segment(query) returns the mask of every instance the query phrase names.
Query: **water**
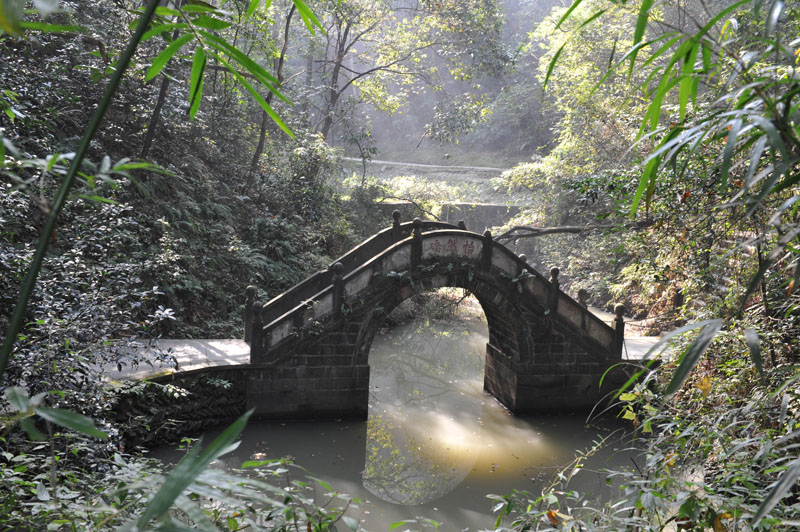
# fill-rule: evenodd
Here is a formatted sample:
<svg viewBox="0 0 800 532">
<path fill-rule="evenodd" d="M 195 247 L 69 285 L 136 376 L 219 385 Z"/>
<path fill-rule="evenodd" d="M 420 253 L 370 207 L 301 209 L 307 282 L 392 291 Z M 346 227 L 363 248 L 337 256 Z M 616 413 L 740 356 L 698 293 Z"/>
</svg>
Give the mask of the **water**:
<svg viewBox="0 0 800 532">
<path fill-rule="evenodd" d="M 591 459 L 569 488 L 603 497 L 608 491 L 603 474 L 592 471 L 607 467 L 621 467 L 629 463 L 629 452 L 614 452 L 626 446 L 620 424 L 608 423 L 586 427 L 584 416 L 558 416 L 514 417 L 482 389 L 485 346 L 488 336 L 485 322 L 473 319 L 453 322 L 417 320 L 376 336 L 370 354 L 371 371 L 369 421 L 252 423 L 245 431 L 239 450 L 223 458 L 226 466 L 236 468 L 244 461 L 289 457 L 338 490 L 364 501 L 347 513 L 360 520 L 369 531 L 385 531 L 392 522 L 422 516 L 441 522 L 440 531 L 491 529 L 494 522 L 487 493 L 506 494 L 516 489 L 539 494 L 557 471 L 574 460 L 575 452 L 588 449 L 596 439 L 611 434 L 612 445 Z"/>
</svg>

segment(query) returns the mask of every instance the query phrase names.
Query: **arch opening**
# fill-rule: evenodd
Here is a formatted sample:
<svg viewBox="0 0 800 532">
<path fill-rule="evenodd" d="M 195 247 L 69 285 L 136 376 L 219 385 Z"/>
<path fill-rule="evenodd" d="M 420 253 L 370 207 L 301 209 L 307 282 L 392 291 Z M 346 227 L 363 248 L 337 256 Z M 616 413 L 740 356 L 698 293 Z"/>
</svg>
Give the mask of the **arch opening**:
<svg viewBox="0 0 800 532">
<path fill-rule="evenodd" d="M 372 340 L 369 354 L 370 376 L 365 462 L 362 480 L 364 487 L 378 498 L 395 504 L 418 505 L 437 499 L 452 491 L 477 467 L 477 462 L 490 451 L 491 439 L 484 437 L 483 428 L 487 408 L 504 411 L 483 389 L 485 347 L 489 334 L 485 316 L 478 301 L 465 289 L 441 288 L 416 294 L 404 300 L 387 315 Z"/>
</svg>

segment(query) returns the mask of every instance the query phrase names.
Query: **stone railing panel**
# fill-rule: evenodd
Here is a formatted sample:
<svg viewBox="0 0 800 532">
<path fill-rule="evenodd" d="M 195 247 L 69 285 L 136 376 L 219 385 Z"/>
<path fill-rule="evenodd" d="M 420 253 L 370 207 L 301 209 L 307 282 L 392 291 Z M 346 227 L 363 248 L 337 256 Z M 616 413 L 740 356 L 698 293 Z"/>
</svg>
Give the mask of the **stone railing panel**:
<svg viewBox="0 0 800 532">
<path fill-rule="evenodd" d="M 517 275 L 519 270 L 519 259 L 503 249 L 495 246 L 492 251 L 492 265 L 496 268 L 502 271 L 514 279 Z"/>
<path fill-rule="evenodd" d="M 411 260 L 411 247 L 409 243 L 391 252 L 383 261 L 383 272 L 401 272 L 406 271 L 410 268 Z"/>
<path fill-rule="evenodd" d="M 469 260 L 480 266 L 485 259 L 491 258 L 491 267 L 511 278 L 519 278 L 521 272 L 527 271 L 530 275 L 520 280 L 523 294 L 527 294 L 546 308 L 555 308 L 555 316 L 581 336 L 588 337 L 610 352 L 614 350 L 614 330 L 559 289 L 557 281 L 548 281 L 509 250 L 493 242 L 490 238 L 465 231 L 448 229 L 432 231 L 393 244 L 342 276 L 343 266 L 336 265 L 336 275 L 325 271 L 331 279 L 340 279 L 344 299 L 351 299 L 370 289 L 375 275 L 405 274 L 412 269 L 414 245 L 423 263 L 435 263 L 439 257 L 450 261 Z M 269 338 L 267 349 L 272 349 L 292 335 L 296 329 L 304 327 L 313 321 L 324 321 L 337 314 L 333 283 L 325 287 L 288 310 L 263 326 L 262 338 Z M 435 287 L 445 286 L 448 282 L 448 276 L 439 275 L 426 281 L 426 286 Z M 492 245 L 491 256 L 485 256 L 484 247 Z"/>
</svg>

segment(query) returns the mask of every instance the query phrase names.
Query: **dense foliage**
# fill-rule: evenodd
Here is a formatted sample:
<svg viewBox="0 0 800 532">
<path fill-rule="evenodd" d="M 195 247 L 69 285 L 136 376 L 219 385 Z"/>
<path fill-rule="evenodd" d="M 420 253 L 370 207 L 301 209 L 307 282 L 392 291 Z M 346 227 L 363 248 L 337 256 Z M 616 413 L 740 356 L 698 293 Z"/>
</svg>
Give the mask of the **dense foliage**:
<svg viewBox="0 0 800 532">
<path fill-rule="evenodd" d="M 800 470 L 796 452 L 800 413 L 800 398 L 797 393 L 798 275 L 797 147 L 796 6 L 777 2 L 621 4 L 578 0 L 567 9 L 556 9 L 532 37 L 546 46 L 539 73 L 552 104 L 564 118 L 558 125 L 558 144 L 546 157 L 506 173 L 506 186 L 542 193 L 513 225 L 576 225 L 588 234 L 538 242 L 526 250 L 538 262 L 562 265 L 572 289 L 589 288 L 598 303 L 621 300 L 653 328 L 670 329 L 689 321 L 698 321 L 680 330 L 701 329 L 695 340 L 672 348 L 679 358 L 664 356 L 662 368 L 619 396 L 621 416 L 632 421 L 646 450 L 633 471 L 611 474 L 624 487 L 621 499 L 602 506 L 569 489 L 568 480 L 580 467 L 580 462 L 543 494 L 519 494 L 499 500 L 510 529 L 662 530 L 666 526 L 696 530 L 791 530 L 798 526 L 797 480 Z"/>
<path fill-rule="evenodd" d="M 6 399 L 0 408 L 0 524 L 12 530 L 94 529 L 196 526 L 205 529 L 325 530 L 345 521 L 338 505 L 323 507 L 285 462 L 253 463 L 257 478 L 225 475 L 205 467 L 235 441 L 246 416 L 202 452 L 197 444 L 168 479 L 125 451 L 124 441 L 146 440 L 166 425 L 163 415 L 193 388 L 135 384 L 118 390 L 101 378 L 100 364 L 138 364 L 129 347 L 141 339 L 160 337 L 239 337 L 245 285 L 256 284 L 261 299 L 278 293 L 347 249 L 377 219 L 365 207 L 376 197 L 408 196 L 422 207 L 469 194 L 469 188 L 397 178 L 388 188 L 364 176 L 350 183 L 350 205 L 338 199 L 339 143 L 367 158 L 376 153 L 364 106 L 398 114 L 406 102 L 425 102 L 416 136 L 449 143 L 467 134 L 466 145 L 534 157 L 506 173 L 496 189 L 526 207 L 510 225 L 583 227 L 581 234 L 531 239 L 511 233 L 506 237 L 541 267 L 560 265 L 566 290 L 589 289 L 598 306 L 622 302 L 651 329 L 698 331 L 695 341 L 680 337 L 658 368 L 621 394 L 615 411 L 634 425 L 644 452 L 632 470 L 608 473 L 622 487 L 618 498 L 603 505 L 569 489 L 569 479 L 581 469 L 581 457 L 542 493 L 497 496 L 499 530 L 660 530 L 667 526 L 699 530 L 790 530 L 799 526 L 797 443 L 800 429 L 796 339 L 800 336 L 798 160 L 798 6 L 777 0 L 728 2 L 616 2 L 581 0 L 554 9 L 531 33 L 518 19 L 504 36 L 501 3 L 347 1 L 314 3 L 229 0 L 216 7 L 190 0 L 161 7 L 147 27 L 138 27 L 140 2 L 104 0 L 85 6 L 71 1 L 39 0 L 25 13 L 21 2 L 2 0 L 0 4 L 0 224 L 0 326 L 6 331 L 44 221 L 58 215 L 55 229 L 42 237 L 50 245 L 0 385 Z M 80 137 L 114 74 L 123 76 L 98 134 Z M 73 160 L 76 182 L 64 207 L 53 199 Z M 128 68 L 120 61 L 136 28 L 147 31 Z M 505 5 L 518 18 L 545 16 L 523 1 Z"/>
</svg>

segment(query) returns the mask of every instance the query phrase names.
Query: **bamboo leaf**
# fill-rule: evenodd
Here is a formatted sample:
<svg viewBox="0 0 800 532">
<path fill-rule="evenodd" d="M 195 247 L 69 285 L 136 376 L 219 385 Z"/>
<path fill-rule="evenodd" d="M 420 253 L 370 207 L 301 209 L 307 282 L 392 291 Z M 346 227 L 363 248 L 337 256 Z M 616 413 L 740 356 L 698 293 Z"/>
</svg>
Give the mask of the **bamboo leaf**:
<svg viewBox="0 0 800 532">
<path fill-rule="evenodd" d="M 783 9 L 784 4 L 783 0 L 774 0 L 770 9 L 765 28 L 765 36 L 768 37 L 774 32 L 777 25 L 778 20 Z"/>
<path fill-rule="evenodd" d="M 206 42 L 235 60 L 262 83 L 266 85 L 284 101 L 290 103 L 285 97 L 278 93 L 276 88 L 279 84 L 278 80 L 244 53 L 234 46 L 223 39 L 204 30 L 198 32 L 205 38 Z"/>
<path fill-rule="evenodd" d="M 195 51 L 190 78 L 190 119 L 194 119 L 199 108 L 200 103 L 202 99 L 203 83 L 203 75 L 207 61 L 205 50 L 202 46 L 198 46 Z"/>
<path fill-rule="evenodd" d="M 114 205 L 119 205 L 121 204 L 117 201 L 97 195 L 79 194 L 75 197 L 87 200 L 87 201 L 103 203 Z"/>
<path fill-rule="evenodd" d="M 694 83 L 695 61 L 699 47 L 699 43 L 695 43 L 689 50 L 684 58 L 682 73 L 679 90 L 679 114 L 681 123 L 685 120 L 687 104 L 692 94 L 692 87 Z"/>
<path fill-rule="evenodd" d="M 567 20 L 574 10 L 581 4 L 583 0 L 575 0 L 573 3 L 562 16 L 559 20 L 554 29 L 554 30 L 558 30 L 563 23 L 563 22 Z"/>
<path fill-rule="evenodd" d="M 172 57 L 186 44 L 194 38 L 191 34 L 187 34 L 181 36 L 168 45 L 153 61 L 145 76 L 145 80 L 148 81 L 158 75 Z"/>
<path fill-rule="evenodd" d="M 654 0 L 643 0 L 642 4 L 638 13 L 637 20 L 632 43 L 634 47 L 641 42 L 644 36 L 650 11 Z M 637 53 L 631 54 L 631 61 L 629 69 L 629 76 L 631 75 L 634 67 Z"/>
<path fill-rule="evenodd" d="M 606 8 L 602 10 L 598 11 L 589 17 L 578 26 L 577 30 L 580 30 L 586 26 L 590 24 L 595 20 L 601 16 L 606 12 Z M 616 48 L 616 42 L 615 40 L 614 49 Z M 612 52 L 612 58 L 613 56 L 613 50 Z"/>
<path fill-rule="evenodd" d="M 142 38 L 143 42 L 151 38 L 169 31 L 178 30 L 188 29 L 189 25 L 185 23 L 171 23 L 167 24 L 164 24 L 154 27 L 145 33 Z"/>
<path fill-rule="evenodd" d="M 762 380 L 764 379 L 763 363 L 759 338 L 756 330 L 751 328 L 744 331 L 745 339 L 747 345 L 749 349 L 751 358 Z"/>
<path fill-rule="evenodd" d="M 763 116 L 754 115 L 749 118 L 756 126 L 767 134 L 770 143 L 773 149 L 780 151 L 785 161 L 790 159 L 790 155 L 785 144 L 782 139 L 780 134 L 774 124 Z"/>
<path fill-rule="evenodd" d="M 23 15 L 24 2 L 14 2 L 6 0 L 1 2 L 0 3 L 0 30 L 0 34 L 5 33 L 12 35 L 18 35 L 22 33 L 22 28 L 20 24 L 20 21 Z"/>
<path fill-rule="evenodd" d="M 26 433 L 31 440 L 36 441 L 42 441 L 46 439 L 43 433 L 36 428 L 33 417 L 24 417 L 20 422 L 21 427 Z"/>
<path fill-rule="evenodd" d="M 648 162 L 643 173 L 636 191 L 631 209 L 631 215 L 635 215 L 645 191 L 649 188 L 650 182 L 655 179 L 656 171 L 661 163 L 661 156 L 656 156 Z"/>
<path fill-rule="evenodd" d="M 193 19 L 192 22 L 193 25 L 213 30 L 220 30 L 225 29 L 231 26 L 231 23 L 217 18 L 206 15 L 202 15 Z"/>
<path fill-rule="evenodd" d="M 156 9 L 155 14 L 160 17 L 164 17 L 181 18 L 181 13 L 178 9 L 170 8 L 165 6 L 161 6 Z"/>
<path fill-rule="evenodd" d="M 91 419 L 78 413 L 67 410 L 45 407 L 38 407 L 36 410 L 37 415 L 53 423 L 86 435 L 103 439 L 108 439 L 108 434 L 99 430 Z"/>
<path fill-rule="evenodd" d="M 201 530 L 205 532 L 219 532 L 220 530 L 210 521 L 209 516 L 204 510 L 188 497 L 184 495 L 182 495 L 176 498 L 175 503 L 176 508 L 186 515 L 190 519 L 194 522 L 196 528 L 192 528 L 192 530 Z"/>
<path fill-rule="evenodd" d="M 722 320 L 710 320 L 704 327 L 693 343 L 689 345 L 680 358 L 679 365 L 665 391 L 665 395 L 671 395 L 677 391 L 685 380 L 702 355 L 707 349 L 713 339 L 721 328 L 723 324 Z"/>
<path fill-rule="evenodd" d="M 549 64 L 546 73 L 545 78 L 543 82 L 542 89 L 543 93 L 546 89 L 547 85 L 554 68 L 559 58 L 567 43 L 568 42 L 564 42 L 554 55 Z"/>
<path fill-rule="evenodd" d="M 301 0 L 293 0 L 293 2 L 301 16 L 308 29 L 312 35 L 316 35 L 313 26 L 317 26 L 322 32 L 324 35 L 325 30 L 312 10 Z"/>
<path fill-rule="evenodd" d="M 603 82 L 611 75 L 635 53 L 637 53 L 642 48 L 647 47 L 653 44 L 670 37 L 672 34 L 666 34 L 646 42 L 641 42 L 627 51 L 612 67 L 610 67 L 592 89 L 592 93 L 596 91 Z M 645 63 L 648 64 L 662 53 L 678 40 L 681 38 L 680 35 L 673 37 L 651 56 L 652 57 Z"/>
<path fill-rule="evenodd" d="M 248 18 L 252 16 L 255 12 L 258 7 L 261 3 L 262 0 L 251 0 L 251 1 L 246 12 L 246 15 Z"/>
<path fill-rule="evenodd" d="M 85 32 L 86 30 L 78 26 L 51 24 L 42 22 L 30 21 L 23 21 L 18 24 L 21 28 L 35 31 L 39 31 L 49 33 L 54 33 Z"/>
<path fill-rule="evenodd" d="M 726 145 L 723 150 L 723 155 L 720 167 L 720 180 L 719 189 L 722 194 L 727 189 L 728 183 L 728 176 L 730 169 L 735 146 L 742 126 L 742 119 L 738 118 L 732 121 L 729 126 L 730 128 L 728 132 Z"/>
<path fill-rule="evenodd" d="M 11 387 L 6 390 L 5 395 L 8 402 L 16 412 L 26 412 L 30 406 L 30 401 L 27 393 L 22 387 Z"/>
<path fill-rule="evenodd" d="M 771 491 L 767 496 L 759 507 L 751 522 L 751 525 L 754 529 L 759 523 L 786 494 L 795 484 L 800 475 L 800 459 L 795 459 L 781 476 Z"/>
<path fill-rule="evenodd" d="M 255 89 L 239 72 L 234 69 L 220 56 L 212 55 L 227 68 L 237 80 L 253 97 L 262 108 L 285 133 L 294 139 L 295 137 L 294 133 L 291 131 L 259 93 Z"/>
<path fill-rule="evenodd" d="M 135 523 L 139 530 L 145 530 L 153 519 L 159 520 L 166 515 L 173 503 L 195 480 L 208 466 L 211 462 L 236 447 L 234 443 L 243 429 L 253 411 L 251 409 L 227 428 L 221 435 L 216 438 L 202 454 L 199 453 L 199 444 L 193 447 L 176 466 L 164 483 L 153 497 L 144 512 Z"/>
</svg>

